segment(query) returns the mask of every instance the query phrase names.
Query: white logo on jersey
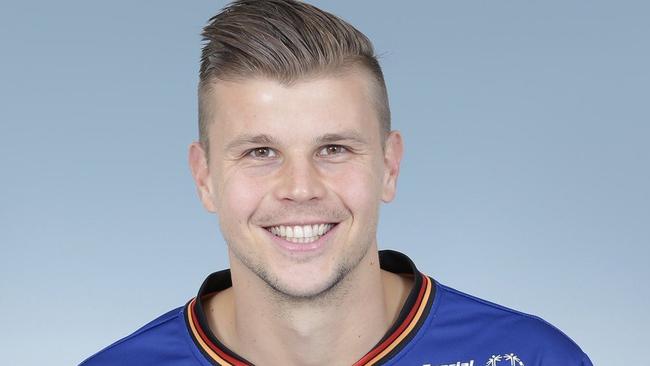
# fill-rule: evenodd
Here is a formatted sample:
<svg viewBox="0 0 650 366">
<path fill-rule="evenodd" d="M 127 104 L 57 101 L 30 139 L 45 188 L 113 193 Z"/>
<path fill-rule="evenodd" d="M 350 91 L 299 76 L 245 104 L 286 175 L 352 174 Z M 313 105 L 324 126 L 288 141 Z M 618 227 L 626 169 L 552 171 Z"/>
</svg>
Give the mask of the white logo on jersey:
<svg viewBox="0 0 650 366">
<path fill-rule="evenodd" d="M 493 366 L 504 365 L 501 361 L 505 362 L 509 361 L 511 366 L 525 366 L 518 356 L 512 353 L 501 355 L 492 355 L 486 363 L 486 366 Z"/>
<path fill-rule="evenodd" d="M 474 366 L 474 360 L 471 360 L 467 362 L 459 362 L 448 364 L 444 364 L 438 366 Z M 431 366 L 431 364 L 425 364 L 422 366 Z"/>
<path fill-rule="evenodd" d="M 525 365 L 518 356 L 513 353 L 507 353 L 509 354 L 497 355 L 492 355 L 488 360 L 484 366 L 525 366 Z M 474 360 L 469 360 L 471 361 L 463 362 L 459 361 L 455 363 L 446 364 L 442 364 L 438 366 L 474 366 Z M 433 366 L 430 364 L 424 364 L 421 366 Z"/>
</svg>

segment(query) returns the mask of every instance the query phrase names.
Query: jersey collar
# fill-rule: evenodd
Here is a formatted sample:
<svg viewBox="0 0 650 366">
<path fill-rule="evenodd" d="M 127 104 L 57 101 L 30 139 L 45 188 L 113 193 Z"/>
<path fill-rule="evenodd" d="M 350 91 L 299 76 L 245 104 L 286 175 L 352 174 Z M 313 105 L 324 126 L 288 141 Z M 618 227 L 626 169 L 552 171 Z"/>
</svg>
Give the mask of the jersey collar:
<svg viewBox="0 0 650 366">
<path fill-rule="evenodd" d="M 352 366 L 360 366 L 381 365 L 397 354 L 414 337 L 429 313 L 435 294 L 435 281 L 419 272 L 413 262 L 405 255 L 396 251 L 388 250 L 381 250 L 379 254 L 381 268 L 393 273 L 414 276 L 415 282 L 396 321 L 378 344 Z M 252 366 L 253 364 L 235 353 L 220 342 L 209 329 L 202 302 L 197 300 L 216 292 L 224 290 L 232 286 L 230 270 L 223 270 L 211 274 L 204 281 L 196 297 L 190 300 L 185 307 L 184 311 L 187 328 L 196 346 L 213 365 L 230 366 Z"/>
</svg>

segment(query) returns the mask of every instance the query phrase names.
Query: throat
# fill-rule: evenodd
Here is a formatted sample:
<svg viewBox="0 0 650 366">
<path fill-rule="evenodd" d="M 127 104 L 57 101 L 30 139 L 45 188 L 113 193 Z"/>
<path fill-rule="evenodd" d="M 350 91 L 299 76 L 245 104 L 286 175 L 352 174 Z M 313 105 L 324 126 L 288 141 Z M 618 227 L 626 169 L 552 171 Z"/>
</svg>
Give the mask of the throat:
<svg viewBox="0 0 650 366">
<path fill-rule="evenodd" d="M 396 275 L 385 275 L 382 271 L 375 276 L 376 283 L 371 286 L 365 281 L 353 281 L 335 293 L 336 301 L 320 299 L 311 301 L 293 302 L 260 301 L 260 297 L 252 307 L 250 302 L 242 302 L 237 298 L 235 304 L 235 332 L 237 338 L 233 345 L 233 351 L 255 364 L 266 364 L 265 360 L 276 359 L 276 364 L 295 365 L 353 364 L 371 350 L 386 334 L 398 317 L 409 290 L 400 288 L 409 284 Z M 364 287 L 356 288 L 353 283 L 366 283 Z M 397 296 L 387 296 L 387 292 Z"/>
<path fill-rule="evenodd" d="M 268 360 L 273 360 L 273 364 L 294 365 L 353 364 L 373 349 L 392 327 L 398 318 L 413 283 L 412 279 L 381 270 L 377 259 L 370 255 L 362 260 L 338 287 L 324 297 L 290 301 L 278 295 L 260 278 L 236 266 L 232 266 L 232 287 L 204 300 L 204 307 L 210 330 L 216 338 L 232 352 L 255 364 L 269 364 Z"/>
</svg>

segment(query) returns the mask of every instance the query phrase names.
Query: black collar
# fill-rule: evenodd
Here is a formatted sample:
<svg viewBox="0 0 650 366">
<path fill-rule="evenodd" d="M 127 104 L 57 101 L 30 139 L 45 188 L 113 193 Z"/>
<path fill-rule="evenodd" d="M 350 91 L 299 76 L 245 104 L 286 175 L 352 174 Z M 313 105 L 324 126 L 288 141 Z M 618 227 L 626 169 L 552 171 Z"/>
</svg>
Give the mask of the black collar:
<svg viewBox="0 0 650 366">
<path fill-rule="evenodd" d="M 415 282 L 404 304 L 397 320 L 373 349 L 354 365 L 357 366 L 369 364 L 380 365 L 399 352 L 417 332 L 428 314 L 435 295 L 435 281 L 419 272 L 413 262 L 405 255 L 399 252 L 390 250 L 381 250 L 379 256 L 381 269 L 397 274 L 414 277 Z M 201 286 L 196 298 L 189 301 L 185 308 L 185 317 L 188 330 L 197 346 L 213 365 L 230 365 L 243 366 L 252 364 L 228 348 L 219 341 L 210 330 L 203 306 L 202 301 L 196 300 L 226 289 L 232 286 L 231 271 L 227 269 L 213 273 L 206 278 Z"/>
</svg>

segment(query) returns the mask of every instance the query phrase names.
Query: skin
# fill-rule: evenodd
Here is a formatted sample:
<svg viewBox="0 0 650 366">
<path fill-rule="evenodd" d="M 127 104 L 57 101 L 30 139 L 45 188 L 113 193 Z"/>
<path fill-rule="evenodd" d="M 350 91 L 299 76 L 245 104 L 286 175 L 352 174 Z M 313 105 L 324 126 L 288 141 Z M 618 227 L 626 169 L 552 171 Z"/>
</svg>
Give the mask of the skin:
<svg viewBox="0 0 650 366">
<path fill-rule="evenodd" d="M 271 79 L 253 78 L 234 82 L 217 81 L 208 97 L 213 101 L 209 160 L 198 142 L 191 143 L 189 154 L 190 165 L 201 201 L 207 210 L 217 214 L 222 232 L 228 245 L 233 287 L 205 300 L 210 328 L 225 345 L 255 364 L 312 365 L 350 365 L 360 358 L 379 341 L 395 320 L 412 284 L 411 280 L 380 270 L 378 260 L 376 232 L 380 203 L 394 199 L 403 147 L 400 132 L 382 133 L 373 99 L 373 84 L 365 70 L 354 69 L 342 75 L 305 79 L 288 86 Z M 314 250 L 288 250 L 265 228 L 276 225 L 298 225 L 330 222 L 336 225 Z"/>
</svg>

